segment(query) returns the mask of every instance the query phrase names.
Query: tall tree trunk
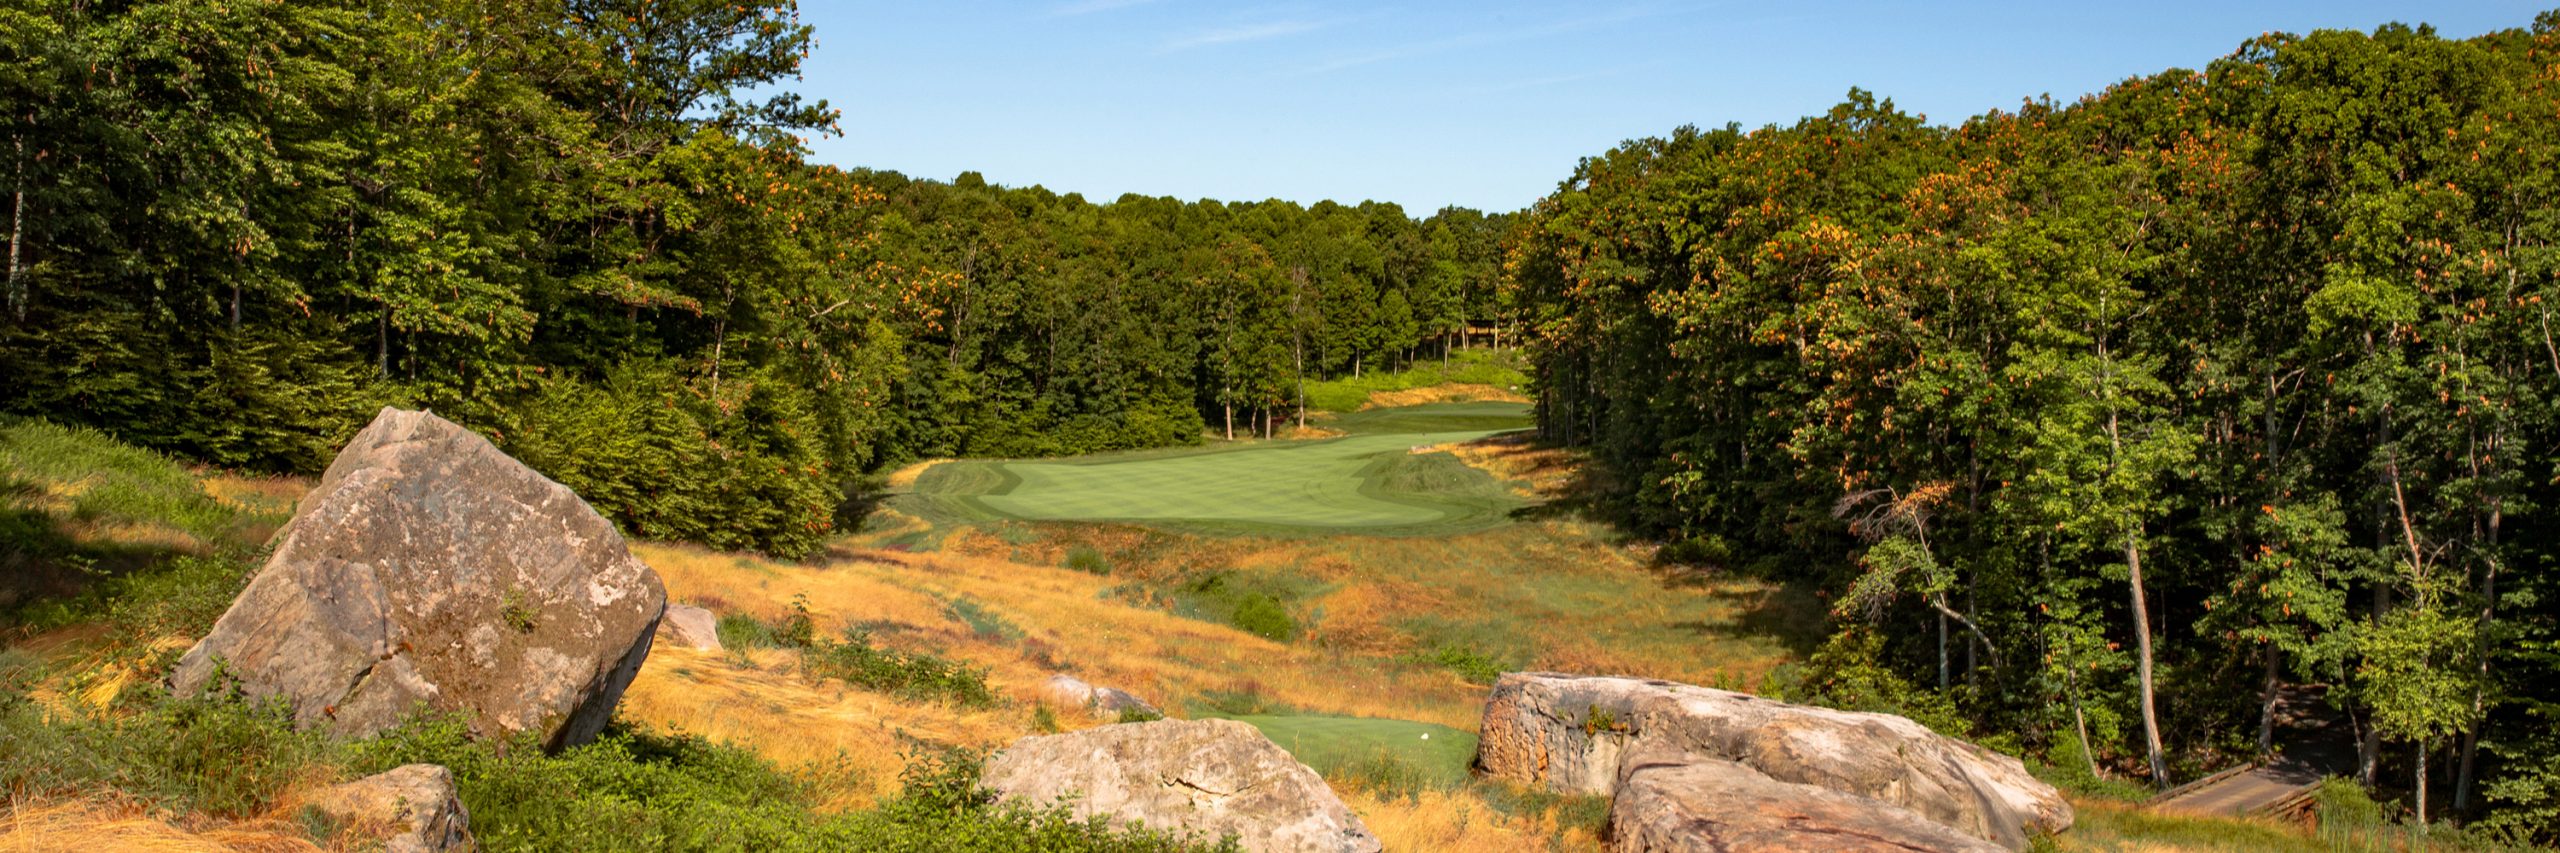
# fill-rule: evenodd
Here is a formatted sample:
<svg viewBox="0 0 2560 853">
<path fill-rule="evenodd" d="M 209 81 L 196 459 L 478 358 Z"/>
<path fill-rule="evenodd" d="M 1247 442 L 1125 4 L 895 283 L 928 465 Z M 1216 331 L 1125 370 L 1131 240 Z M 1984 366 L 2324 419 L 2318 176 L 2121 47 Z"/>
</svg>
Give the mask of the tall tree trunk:
<svg viewBox="0 0 2560 853">
<path fill-rule="evenodd" d="M 8 290 L 8 303 L 17 321 L 24 322 L 28 302 L 24 284 L 21 280 L 21 247 L 23 242 L 25 193 L 24 181 L 25 163 L 23 134 L 15 137 L 15 175 L 13 181 L 11 231 L 8 254 L 6 283 Z"/>
<path fill-rule="evenodd" d="M 386 380 L 390 378 L 388 363 L 388 340 L 389 330 L 388 319 L 390 310 L 388 305 L 384 304 L 377 321 L 377 349 L 376 356 L 378 377 Z"/>
<path fill-rule="evenodd" d="M 2160 734 L 2155 701 L 2154 658 L 2148 608 L 2141 572 L 2140 528 L 2127 532 L 2124 545 L 2133 618 L 2136 630 L 2138 686 L 2146 749 L 2154 784 L 2164 788 L 2171 784 Z"/>
<path fill-rule="evenodd" d="M 2261 707 L 2257 738 L 2257 752 L 2262 756 L 2271 755 L 2275 711 L 2278 704 L 2278 692 L 2281 667 L 2281 648 L 2271 641 L 2266 643 L 2263 656 Z"/>
<path fill-rule="evenodd" d="M 1224 414 L 1224 430 L 1225 440 L 1234 441 L 1234 419 L 1233 404 L 1229 402 L 1221 402 Z"/>
<path fill-rule="evenodd" d="M 1951 664 L 1949 640 L 1949 620 L 1942 611 L 1936 617 L 1936 636 L 1938 663 L 1938 690 L 1945 691 L 1951 687 Z"/>
<path fill-rule="evenodd" d="M 2429 750 L 2426 740 L 2422 737 L 2416 745 L 2415 768 L 2414 777 L 2415 811 L 2414 816 L 2420 832 L 2424 834 L 2428 821 L 2427 799 L 2428 783 L 2427 774 Z"/>
</svg>

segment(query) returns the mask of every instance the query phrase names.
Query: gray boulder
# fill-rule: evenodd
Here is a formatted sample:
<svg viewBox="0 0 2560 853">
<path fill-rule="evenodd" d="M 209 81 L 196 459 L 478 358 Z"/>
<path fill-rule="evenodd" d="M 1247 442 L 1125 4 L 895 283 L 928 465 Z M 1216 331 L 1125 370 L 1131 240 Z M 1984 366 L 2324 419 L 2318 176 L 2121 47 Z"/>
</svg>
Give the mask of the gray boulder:
<svg viewBox="0 0 2560 853">
<path fill-rule="evenodd" d="M 222 671 L 251 695 L 283 697 L 299 724 L 355 738 L 387 730 L 420 708 L 461 716 L 479 736 L 532 732 L 552 748 L 589 741 L 601 730 L 646 655 L 666 598 L 657 575 L 632 555 L 612 526 L 569 490 L 505 455 L 480 436 L 429 413 L 386 409 L 346 446 L 274 541 L 273 555 L 208 635 L 185 654 L 169 680 L 179 694 L 201 692 Z"/>
<path fill-rule="evenodd" d="M 468 815 L 457 796 L 453 777 L 446 767 L 429 764 L 413 764 L 321 790 L 306 801 L 306 807 L 340 828 L 342 836 L 380 843 L 385 853 L 437 853 L 475 849 L 468 827 Z"/>
<path fill-rule="evenodd" d="M 1369 853 L 1382 847 L 1317 774 L 1248 725 L 1228 720 L 1163 720 L 1106 726 L 1066 734 L 1023 738 L 987 761 L 982 783 L 1004 800 L 1043 806 L 1062 802 L 1078 817 L 1104 816 L 1114 821 L 1198 833 L 1207 841 L 1234 834 L 1248 851 L 1321 851 L 1325 853 Z"/>
<path fill-rule="evenodd" d="M 718 635 L 716 615 L 704 608 L 680 604 L 669 604 L 659 625 L 659 635 L 664 639 L 677 645 L 702 651 L 723 652 L 724 647 Z"/>
<path fill-rule="evenodd" d="M 1931 820 L 1908 809 L 1815 786 L 1781 782 L 1739 763 L 1682 756 L 1665 762 L 1633 761 L 1618 786 L 1610 810 L 1610 847 L 1618 853 L 1797 853 L 1803 851 L 1906 853 L 1913 851 L 1951 851 L 1955 853 L 2001 853 L 2003 848 Z"/>
<path fill-rule="evenodd" d="M 1630 755 L 1641 754 L 1656 762 L 1674 755 L 1742 764 L 1779 782 L 1807 785 L 1905 808 L 1973 836 L 2010 849 L 2024 849 L 2033 832 L 2062 832 L 2072 824 L 2072 810 L 2059 792 L 2027 773 L 2019 760 L 1938 734 L 1903 717 L 1795 705 L 1738 693 L 1656 680 L 1547 673 L 1509 673 L 1499 679 L 1488 698 L 1477 761 L 1487 773 L 1567 792 L 1615 795 Z"/>
</svg>

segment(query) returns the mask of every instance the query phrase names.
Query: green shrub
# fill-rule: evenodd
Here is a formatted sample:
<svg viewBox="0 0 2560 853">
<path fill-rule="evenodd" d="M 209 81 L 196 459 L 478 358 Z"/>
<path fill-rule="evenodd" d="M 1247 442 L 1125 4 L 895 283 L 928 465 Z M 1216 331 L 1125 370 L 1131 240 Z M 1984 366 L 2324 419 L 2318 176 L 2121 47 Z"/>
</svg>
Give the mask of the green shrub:
<svg viewBox="0 0 2560 853">
<path fill-rule="evenodd" d="M 803 669 L 813 676 L 837 679 L 858 687 L 921 699 L 946 699 L 971 708 L 990 708 L 999 702 L 986 683 L 987 670 L 933 654 L 874 647 L 867 631 L 848 629 L 842 642 L 820 641 L 801 652 Z"/>
<path fill-rule="evenodd" d="M 789 559 L 817 552 L 833 529 L 835 511 L 845 498 L 815 434 L 806 393 L 760 373 L 730 379 L 715 402 L 709 390 L 664 362 L 636 361 L 617 369 L 598 385 L 565 379 L 546 381 L 540 394 L 508 413 L 512 422 L 499 432 L 509 453 L 572 489 L 632 536 L 694 542 L 725 550 L 753 550 Z"/>
<path fill-rule="evenodd" d="M 1775 699 L 1855 711 L 1889 713 L 1906 717 L 1939 733 L 2001 749 L 2003 738 L 1973 738 L 1970 724 L 1946 694 L 1915 687 L 1883 664 L 1882 641 L 1874 632 L 1852 628 L 1831 638 L 1802 664 L 1782 667 L 1769 676 L 1765 690 Z"/>
<path fill-rule="evenodd" d="M 1112 566 L 1103 553 L 1091 546 L 1079 544 L 1071 547 L 1067 553 L 1066 564 L 1068 568 L 1092 574 L 1107 576 L 1112 572 Z"/>
<path fill-rule="evenodd" d="M 1502 661 L 1468 646 L 1444 645 L 1429 652 L 1416 653 L 1406 658 L 1410 662 L 1439 666 L 1448 669 L 1469 683 L 1490 684 L 1509 668 Z"/>
<path fill-rule="evenodd" d="M 1298 629 L 1296 621 L 1280 603 L 1269 595 L 1257 592 L 1247 596 L 1237 603 L 1231 622 L 1238 628 L 1265 638 L 1285 642 L 1295 637 Z"/>
</svg>

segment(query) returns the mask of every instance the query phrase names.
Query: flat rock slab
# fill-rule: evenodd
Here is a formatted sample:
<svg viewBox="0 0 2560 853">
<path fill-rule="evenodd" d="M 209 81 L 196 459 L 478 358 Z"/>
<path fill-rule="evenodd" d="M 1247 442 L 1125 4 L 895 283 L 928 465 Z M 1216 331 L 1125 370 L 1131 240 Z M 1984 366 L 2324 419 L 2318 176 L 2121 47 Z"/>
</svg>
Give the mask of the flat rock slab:
<svg viewBox="0 0 2560 853">
<path fill-rule="evenodd" d="M 1619 785 L 1610 812 L 1611 849 L 1620 853 L 1798 853 L 1805 850 L 1844 853 L 1911 853 L 1915 851 L 1949 851 L 1953 853 L 2002 853 L 2004 848 L 1960 832 L 1907 809 L 1814 786 L 1782 782 L 1735 762 L 1704 759 L 1641 764 L 1631 768 Z"/>
<path fill-rule="evenodd" d="M 320 814 L 350 837 L 379 842 L 384 853 L 437 853 L 475 849 L 468 827 L 468 815 L 457 796 L 455 782 L 449 770 L 441 765 L 411 764 L 351 782 L 323 789 L 306 800 L 306 807 Z"/>
<path fill-rule="evenodd" d="M 1321 851 L 1325 853 L 1370 853 L 1382 847 L 1318 775 L 1249 725 L 1225 720 L 1165 720 L 1100 727 L 1066 734 L 1023 738 L 988 760 L 982 782 L 1002 799 L 1043 807 L 1062 802 L 1078 817 L 1102 816 L 1117 822 L 1196 833 L 1211 841 L 1232 834 L 1250 851 Z"/>
<path fill-rule="evenodd" d="M 429 413 L 386 409 L 345 447 L 276 538 L 273 555 L 208 635 L 185 654 L 170 678 L 174 691 L 192 694 L 210 685 L 218 669 L 254 696 L 283 696 L 299 724 L 357 738 L 390 729 L 420 709 L 459 715 L 482 737 L 533 731 L 552 748 L 589 741 L 599 732 L 646 655 L 666 598 L 657 575 L 631 554 L 614 528 L 572 492 L 508 457 L 479 435 Z"/>
<path fill-rule="evenodd" d="M 1615 795 L 1629 755 L 1682 755 L 1742 764 L 1778 781 L 1806 785 L 1902 807 L 2001 847 L 2024 850 L 2032 833 L 2064 831 L 2073 815 L 2061 793 L 2029 774 L 2017 759 L 1943 736 L 1903 717 L 1796 705 L 1733 692 L 1656 680 L 1549 673 L 1507 673 L 1498 680 L 1487 701 L 1477 762 L 1487 773 L 1566 792 Z"/>
</svg>

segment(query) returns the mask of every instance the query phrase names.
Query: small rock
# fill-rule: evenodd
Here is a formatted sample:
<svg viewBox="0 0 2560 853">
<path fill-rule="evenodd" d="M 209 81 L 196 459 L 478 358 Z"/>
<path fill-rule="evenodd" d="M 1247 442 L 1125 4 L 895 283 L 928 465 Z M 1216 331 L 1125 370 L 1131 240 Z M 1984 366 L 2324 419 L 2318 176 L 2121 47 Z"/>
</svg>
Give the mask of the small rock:
<svg viewBox="0 0 2560 853">
<path fill-rule="evenodd" d="M 468 815 L 457 796 L 452 773 L 441 765 L 413 764 L 321 790 L 306 801 L 306 806 L 344 829 L 342 834 L 368 840 L 379 840 L 385 853 L 434 853 L 469 850 L 475 845 L 468 829 Z"/>
<path fill-rule="evenodd" d="M 1125 712 L 1133 711 L 1150 716 L 1161 717 L 1162 713 L 1155 707 L 1134 695 L 1116 688 L 1096 687 L 1075 677 L 1063 674 L 1054 674 L 1042 686 L 1040 696 L 1045 701 L 1064 708 L 1084 711 L 1096 719 L 1108 721 L 1120 720 Z"/>
<path fill-rule="evenodd" d="M 1042 806 L 1063 802 L 1079 818 L 1102 816 L 1118 822 L 1197 833 L 1209 841 L 1233 834 L 1248 851 L 1305 851 L 1327 853 L 1373 853 L 1382 847 L 1318 775 L 1249 725 L 1229 720 L 1163 720 L 1106 726 L 1066 734 L 1023 738 L 988 760 L 982 782 L 1002 799 Z"/>
<path fill-rule="evenodd" d="M 708 609 L 690 605 L 669 604 L 660 623 L 659 636 L 677 645 L 702 651 L 718 652 L 725 650 L 717 631 L 718 618 Z"/>
</svg>

